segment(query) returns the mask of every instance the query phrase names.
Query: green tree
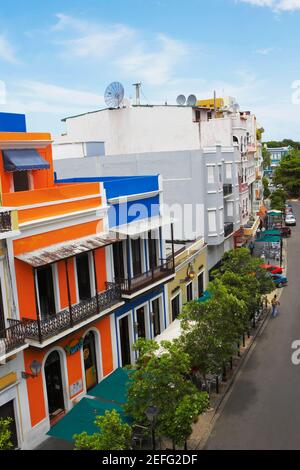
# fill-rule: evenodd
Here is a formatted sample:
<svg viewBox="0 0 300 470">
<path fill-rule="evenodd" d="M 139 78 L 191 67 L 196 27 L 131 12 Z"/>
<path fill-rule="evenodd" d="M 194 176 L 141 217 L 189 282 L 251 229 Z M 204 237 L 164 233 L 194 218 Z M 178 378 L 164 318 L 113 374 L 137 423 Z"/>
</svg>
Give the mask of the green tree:
<svg viewBox="0 0 300 470">
<path fill-rule="evenodd" d="M 264 199 L 268 199 L 271 193 L 271 192 L 269 188 L 269 181 L 267 177 L 263 177 L 262 180 L 262 182 L 264 190 Z"/>
<path fill-rule="evenodd" d="M 263 167 L 265 169 L 266 169 L 270 168 L 271 164 L 271 155 L 270 153 L 264 145 L 262 148 Z"/>
<path fill-rule="evenodd" d="M 99 428 L 99 432 L 89 435 L 85 432 L 78 435 L 74 435 L 75 443 L 75 450 L 129 450 L 131 447 L 131 427 L 127 424 L 122 422 L 120 415 L 115 409 L 111 411 L 106 411 L 104 416 L 96 416 L 95 425 Z"/>
<path fill-rule="evenodd" d="M 12 450 L 13 448 L 13 443 L 11 442 L 12 434 L 10 427 L 13 421 L 12 418 L 0 418 L 0 450 Z"/>
<path fill-rule="evenodd" d="M 139 351 L 138 367 L 132 377 L 128 392 L 128 399 L 125 409 L 127 414 L 131 416 L 136 424 L 149 426 L 145 413 L 147 407 L 155 405 L 158 409 L 158 414 L 156 418 L 155 429 L 157 435 L 170 438 L 174 444 L 181 444 L 190 436 L 191 426 L 196 417 L 208 408 L 208 398 L 206 393 L 199 392 L 189 378 L 191 367 L 191 361 L 189 355 L 183 351 L 180 342 L 163 342 L 154 348 L 154 342 L 151 342 L 150 347 L 145 346 L 146 340 L 136 346 Z M 173 417 L 178 417 L 175 423 Z"/>
<path fill-rule="evenodd" d="M 289 154 L 282 159 L 279 165 L 276 169 L 274 179 L 275 184 L 280 184 L 286 192 L 292 197 L 300 197 L 300 150 L 292 150 Z"/>
<path fill-rule="evenodd" d="M 271 203 L 271 209 L 275 210 L 284 211 L 285 205 L 287 198 L 287 193 L 282 189 L 278 189 L 272 193 L 270 197 Z"/>
</svg>

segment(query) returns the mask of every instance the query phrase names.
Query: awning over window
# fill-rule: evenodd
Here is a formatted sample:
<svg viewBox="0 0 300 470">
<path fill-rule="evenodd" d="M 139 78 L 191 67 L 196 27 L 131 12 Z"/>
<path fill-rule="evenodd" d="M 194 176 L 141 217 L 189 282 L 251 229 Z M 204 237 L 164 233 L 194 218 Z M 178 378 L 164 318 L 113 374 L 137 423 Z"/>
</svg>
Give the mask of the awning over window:
<svg viewBox="0 0 300 470">
<path fill-rule="evenodd" d="M 123 225 L 112 228 L 111 230 L 125 236 L 133 236 L 154 230 L 160 227 L 164 226 L 169 225 L 175 221 L 169 217 L 165 216 L 153 216 L 155 217 L 139 219 L 128 224 Z"/>
<path fill-rule="evenodd" d="M 4 166 L 5 170 L 9 172 L 29 170 L 35 170 L 50 169 L 50 164 L 44 159 L 43 159 L 35 149 L 14 149 L 10 150 L 2 150 L 3 156 Z"/>
<path fill-rule="evenodd" d="M 36 268 L 48 265 L 77 255 L 82 253 L 91 251 L 114 243 L 120 241 L 120 237 L 115 233 L 100 233 L 95 235 L 48 246 L 44 248 L 16 256 L 16 258 Z"/>
</svg>

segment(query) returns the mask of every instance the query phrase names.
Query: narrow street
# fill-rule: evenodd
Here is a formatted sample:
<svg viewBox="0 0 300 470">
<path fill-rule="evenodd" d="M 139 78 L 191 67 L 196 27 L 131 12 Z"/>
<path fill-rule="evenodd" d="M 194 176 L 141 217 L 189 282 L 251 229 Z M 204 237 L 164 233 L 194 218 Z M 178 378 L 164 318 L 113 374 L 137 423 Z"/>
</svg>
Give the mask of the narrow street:
<svg viewBox="0 0 300 470">
<path fill-rule="evenodd" d="M 292 236 L 288 243 L 288 266 L 287 275 L 289 282 L 288 286 L 284 288 L 280 301 L 279 317 L 270 320 L 258 339 L 256 346 L 237 379 L 232 391 L 216 424 L 204 448 L 208 450 L 239 449 L 251 450 L 268 449 L 277 450 L 300 449 L 300 407 L 299 403 L 300 391 L 300 366 L 293 365 L 291 361 L 292 350 L 291 345 L 294 340 L 300 339 L 300 225 L 300 203 L 293 203 L 294 214 L 298 220 L 298 226 L 292 228 Z"/>
</svg>

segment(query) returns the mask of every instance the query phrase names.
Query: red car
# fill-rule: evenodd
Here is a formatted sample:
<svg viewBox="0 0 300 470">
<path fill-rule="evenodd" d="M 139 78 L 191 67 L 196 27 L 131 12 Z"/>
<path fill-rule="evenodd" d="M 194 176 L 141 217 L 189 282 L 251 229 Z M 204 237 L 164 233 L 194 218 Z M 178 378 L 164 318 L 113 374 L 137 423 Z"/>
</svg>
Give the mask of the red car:
<svg viewBox="0 0 300 470">
<path fill-rule="evenodd" d="M 266 270 L 272 274 L 282 274 L 283 272 L 283 268 L 279 266 L 273 265 L 272 265 L 265 264 L 260 267 Z"/>
</svg>

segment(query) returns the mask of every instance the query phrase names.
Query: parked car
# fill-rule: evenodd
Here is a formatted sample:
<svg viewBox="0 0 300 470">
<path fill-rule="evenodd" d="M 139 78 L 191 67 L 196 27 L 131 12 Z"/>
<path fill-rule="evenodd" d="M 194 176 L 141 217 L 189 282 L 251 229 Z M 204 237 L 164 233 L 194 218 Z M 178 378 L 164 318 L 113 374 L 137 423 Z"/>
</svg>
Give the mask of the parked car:
<svg viewBox="0 0 300 470">
<path fill-rule="evenodd" d="M 260 267 L 266 270 L 272 274 L 282 274 L 283 272 L 283 268 L 279 266 L 266 264 L 264 264 Z"/>
<path fill-rule="evenodd" d="M 272 274 L 272 279 L 275 285 L 275 286 L 279 288 L 284 286 L 287 285 L 288 281 L 287 277 L 283 276 L 285 275 L 277 274 Z"/>
<path fill-rule="evenodd" d="M 285 238 L 289 238 L 291 235 L 291 229 L 288 227 L 283 227 L 279 230 L 281 230 L 281 236 Z"/>
<path fill-rule="evenodd" d="M 288 214 L 287 216 L 286 214 L 285 222 L 286 226 L 296 226 L 296 219 L 294 215 L 292 214 Z"/>
</svg>

